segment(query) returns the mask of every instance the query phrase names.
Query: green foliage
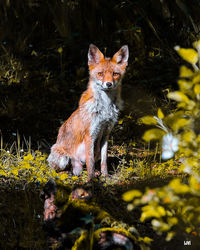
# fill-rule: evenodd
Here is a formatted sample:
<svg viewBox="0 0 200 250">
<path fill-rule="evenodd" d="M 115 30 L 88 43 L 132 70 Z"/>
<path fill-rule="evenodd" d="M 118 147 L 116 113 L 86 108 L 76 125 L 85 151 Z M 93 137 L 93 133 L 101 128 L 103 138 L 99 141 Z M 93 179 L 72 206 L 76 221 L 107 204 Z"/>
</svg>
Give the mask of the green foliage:
<svg viewBox="0 0 200 250">
<path fill-rule="evenodd" d="M 6 51 L 6 63 L 2 62 L 4 61 L 0 59 L 0 84 L 8 84 L 6 85 L 18 84 L 22 81 L 28 77 L 28 72 L 25 71 L 21 62 L 15 58 Z"/>
<path fill-rule="evenodd" d="M 0 177 L 4 179 L 10 178 L 20 182 L 24 181 L 28 183 L 36 183 L 43 186 L 51 179 L 60 180 L 63 184 L 67 184 L 79 182 L 87 182 L 87 175 L 86 171 L 83 171 L 83 175 L 80 177 L 74 176 L 70 177 L 68 173 L 64 172 L 57 173 L 54 169 L 51 169 L 48 165 L 47 158 L 47 154 L 42 154 L 39 150 L 33 151 L 31 148 L 30 142 L 26 141 L 27 145 L 27 151 L 22 145 L 19 135 L 17 135 L 17 142 L 13 143 L 10 149 L 4 148 L 3 144 L 3 140 L 1 136 L 0 159 Z"/>
<path fill-rule="evenodd" d="M 148 141 L 161 139 L 165 133 L 166 132 L 164 132 L 160 129 L 151 129 L 147 131 L 146 131 L 144 135 L 143 134 L 143 139 L 148 142 Z"/>
<path fill-rule="evenodd" d="M 200 159 L 200 128 L 199 124 L 200 110 L 200 46 L 200 40 L 194 44 L 195 49 L 183 49 L 179 47 L 175 47 L 179 55 L 191 65 L 191 67 L 182 66 L 180 69 L 180 80 L 178 81 L 179 89 L 178 91 L 168 93 L 168 98 L 177 102 L 177 107 L 175 111 L 165 116 L 159 108 L 157 116 L 152 117 L 147 116 L 140 120 L 145 124 L 154 125 L 156 119 L 157 128 L 146 131 L 143 137 L 146 141 L 157 139 L 162 142 L 162 158 L 166 160 L 173 157 L 175 152 L 179 151 L 178 156 L 180 168 L 185 174 L 185 178 L 174 178 L 166 185 L 162 187 L 152 189 L 146 188 L 146 192 L 142 193 L 138 190 L 127 191 L 123 196 L 124 201 L 130 202 L 127 209 L 132 210 L 141 205 L 141 214 L 140 221 L 143 222 L 150 219 L 153 229 L 159 234 L 165 233 L 166 241 L 170 241 L 176 234 L 191 234 L 195 236 L 200 236 Z M 171 164 L 177 165 L 173 159 L 166 162 L 171 162 Z"/>
<path fill-rule="evenodd" d="M 39 151 L 32 151 L 30 148 L 29 152 L 25 152 L 20 146 L 20 142 L 18 138 L 18 146 L 15 151 L 11 149 L 6 151 L 1 144 L 0 159 L 0 181 L 5 182 L 13 180 L 14 185 L 21 183 L 32 184 L 33 182 L 37 186 L 43 187 L 48 181 L 53 179 L 58 185 L 67 189 L 68 190 L 72 190 L 72 186 L 79 185 L 87 182 L 87 175 L 86 170 L 80 177 L 72 176 L 66 172 L 56 173 L 54 169 L 49 168 L 47 161 L 47 155 L 43 154 Z M 92 249 L 94 245 L 99 241 L 101 232 L 116 232 L 132 239 L 134 243 L 143 246 L 149 243 L 149 239 L 140 237 L 136 229 L 135 230 L 138 234 L 136 238 L 133 233 L 133 227 L 130 227 L 126 224 L 113 218 L 109 213 L 105 211 L 94 202 L 86 199 L 74 200 L 72 197 L 72 193 L 67 195 L 58 189 L 56 193 L 56 201 L 59 204 L 63 204 L 58 213 L 62 213 L 73 214 L 79 211 L 79 213 L 85 215 L 80 219 L 88 226 L 85 228 L 80 228 L 80 230 L 74 230 L 73 234 L 78 237 L 74 242 L 72 249 Z M 74 223 L 73 217 L 71 223 Z M 56 248 L 56 242 L 54 247 Z"/>
</svg>

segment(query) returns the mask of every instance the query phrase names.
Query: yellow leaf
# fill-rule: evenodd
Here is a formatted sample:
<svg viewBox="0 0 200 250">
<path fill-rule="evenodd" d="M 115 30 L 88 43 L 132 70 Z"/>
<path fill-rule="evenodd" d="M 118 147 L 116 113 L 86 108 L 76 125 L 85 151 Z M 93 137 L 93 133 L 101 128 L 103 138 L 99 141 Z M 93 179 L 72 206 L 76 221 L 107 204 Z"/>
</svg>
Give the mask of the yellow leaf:
<svg viewBox="0 0 200 250">
<path fill-rule="evenodd" d="M 63 52 L 63 48 L 61 47 L 59 47 L 57 51 L 61 54 Z"/>
<path fill-rule="evenodd" d="M 200 40 L 197 41 L 196 40 L 193 44 L 193 47 L 197 49 L 197 51 L 200 47 Z"/>
<path fill-rule="evenodd" d="M 183 118 L 183 117 L 185 113 L 182 111 L 177 111 L 177 112 L 169 114 L 165 119 L 165 123 L 166 123 L 168 127 L 172 128 L 173 124 L 177 122 L 179 119 Z"/>
<path fill-rule="evenodd" d="M 156 208 L 158 213 L 159 213 L 160 216 L 165 216 L 166 214 L 166 212 L 164 208 L 165 207 L 159 206 Z"/>
<path fill-rule="evenodd" d="M 129 115 L 125 115 L 126 118 L 129 119 L 133 119 L 133 116 Z"/>
<path fill-rule="evenodd" d="M 168 98 L 174 100 L 178 102 L 187 102 L 185 103 L 189 102 L 189 99 L 186 95 L 179 91 L 174 91 L 176 92 L 172 92 L 168 93 Z"/>
<path fill-rule="evenodd" d="M 154 219 L 153 219 L 151 223 L 152 223 L 152 225 L 155 230 L 159 230 L 161 232 L 165 232 L 169 230 L 170 230 L 170 226 L 168 224 L 158 220 Z"/>
<path fill-rule="evenodd" d="M 127 172 L 131 172 L 135 170 L 134 169 L 133 167 L 130 167 L 126 169 Z"/>
<path fill-rule="evenodd" d="M 194 101 L 190 100 L 187 104 L 187 110 L 193 110 L 196 104 Z"/>
<path fill-rule="evenodd" d="M 193 76 L 194 72 L 190 69 L 185 66 L 181 66 L 180 69 L 180 77 L 189 77 Z"/>
<path fill-rule="evenodd" d="M 175 236 L 175 232 L 171 231 L 169 232 L 168 232 L 166 237 L 165 240 L 167 241 L 171 241 L 171 239 Z"/>
<path fill-rule="evenodd" d="M 20 164 L 21 168 L 26 169 L 31 169 L 32 168 L 29 162 L 25 161 L 24 161 L 20 162 Z"/>
<path fill-rule="evenodd" d="M 119 125 L 123 124 L 123 119 L 120 119 L 118 122 Z"/>
<path fill-rule="evenodd" d="M 192 230 L 192 228 L 190 227 L 188 227 L 184 230 L 188 233 L 190 233 Z"/>
<path fill-rule="evenodd" d="M 195 84 L 194 89 L 194 91 L 196 95 L 200 94 L 200 84 Z"/>
<path fill-rule="evenodd" d="M 176 106 L 179 108 L 183 108 L 189 110 L 193 110 L 196 104 L 194 101 L 191 100 L 187 103 L 181 102 Z"/>
<path fill-rule="evenodd" d="M 17 175 L 18 175 L 18 170 L 17 169 L 13 169 L 11 172 L 12 174 Z"/>
<path fill-rule="evenodd" d="M 35 181 L 42 183 L 44 183 L 48 181 L 48 179 L 44 177 L 38 176 L 36 180 Z"/>
<path fill-rule="evenodd" d="M 78 180 L 78 176 L 74 176 L 71 178 L 73 181 Z"/>
<path fill-rule="evenodd" d="M 191 81 L 182 80 L 178 80 L 179 88 L 180 86 L 181 91 L 183 91 L 187 93 L 188 90 L 192 88 L 193 84 L 193 82 Z"/>
<path fill-rule="evenodd" d="M 136 146 L 136 142 L 131 142 L 130 141 L 129 146 L 134 146 L 132 147 Z"/>
<path fill-rule="evenodd" d="M 38 56 L 37 52 L 34 50 L 31 52 L 31 55 L 36 56 Z"/>
<path fill-rule="evenodd" d="M 196 139 L 196 142 L 199 143 L 200 143 L 200 135 L 198 135 Z"/>
<path fill-rule="evenodd" d="M 188 212 L 194 210 L 194 206 L 190 205 L 186 206 L 188 205 L 185 205 L 182 210 L 182 215 L 186 214 L 187 213 L 188 215 Z"/>
<path fill-rule="evenodd" d="M 5 171 L 1 170 L 0 171 L 0 175 L 7 175 L 7 173 Z"/>
<path fill-rule="evenodd" d="M 162 138 L 164 136 L 165 132 L 163 130 L 159 129 L 151 129 L 149 130 L 148 130 L 144 133 L 143 138 L 145 141 L 158 140 Z"/>
<path fill-rule="evenodd" d="M 68 178 L 68 174 L 65 173 L 61 175 L 59 179 L 63 181 L 64 180 Z"/>
<path fill-rule="evenodd" d="M 150 51 L 152 52 L 149 52 L 149 56 L 152 57 L 154 57 L 155 53 L 154 55 L 154 51 Z"/>
<path fill-rule="evenodd" d="M 189 141 L 189 143 L 195 141 L 196 141 L 196 136 L 194 132 L 193 131 L 189 131 L 184 133 L 183 134 L 183 140 L 188 143 Z"/>
<path fill-rule="evenodd" d="M 178 46 L 176 46 L 175 49 L 182 58 L 188 62 L 192 64 L 196 64 L 198 60 L 198 54 L 196 50 L 192 49 L 188 48 L 190 49 L 181 48 Z"/>
<path fill-rule="evenodd" d="M 171 125 L 173 126 L 171 126 L 174 131 L 178 131 L 179 129 L 184 127 L 190 124 L 190 120 L 183 118 L 181 118 L 177 120 Z"/>
<path fill-rule="evenodd" d="M 188 193 L 190 189 L 188 185 L 184 184 L 181 183 L 180 179 L 177 178 L 171 181 L 170 182 L 168 186 L 173 189 L 175 193 L 179 194 L 183 194 Z"/>
<path fill-rule="evenodd" d="M 159 119 L 163 119 L 164 117 L 164 115 L 161 109 L 159 107 L 157 115 Z"/>
<path fill-rule="evenodd" d="M 124 201 L 128 202 L 132 201 L 135 197 L 139 197 L 143 195 L 142 194 L 140 191 L 136 190 L 132 190 L 125 192 L 122 197 Z"/>
<path fill-rule="evenodd" d="M 192 175 L 189 179 L 189 183 L 192 188 L 194 189 L 198 189 L 199 192 L 200 188 L 200 185 L 196 178 L 193 176 Z"/>
<path fill-rule="evenodd" d="M 143 211 L 141 216 L 140 221 L 142 222 L 147 219 L 152 217 L 159 218 L 166 215 L 166 211 L 165 210 L 162 206 L 157 206 L 147 205 L 143 207 L 142 210 Z"/>
<path fill-rule="evenodd" d="M 147 219 L 153 217 L 159 218 L 160 217 L 158 213 L 157 214 L 156 210 L 151 210 L 153 209 L 149 210 L 148 210 L 144 212 L 142 212 L 142 214 L 140 218 L 140 221 L 143 222 Z"/>
<path fill-rule="evenodd" d="M 195 84 L 196 83 L 200 83 L 200 73 L 199 73 L 194 77 L 192 82 Z"/>
<path fill-rule="evenodd" d="M 143 242 L 149 245 L 150 244 L 152 244 L 150 243 L 154 240 L 146 236 L 142 239 Z"/>
<path fill-rule="evenodd" d="M 176 225 L 178 223 L 178 219 L 175 217 L 169 217 L 168 220 L 168 224 L 171 226 Z"/>
<path fill-rule="evenodd" d="M 28 155 L 24 156 L 24 160 L 26 161 L 30 161 L 34 159 L 34 158 L 31 154 L 30 152 Z"/>
<path fill-rule="evenodd" d="M 140 122 L 147 125 L 156 125 L 157 123 L 157 121 L 154 117 L 150 116 L 145 116 L 141 118 L 140 117 L 139 122 Z"/>
</svg>

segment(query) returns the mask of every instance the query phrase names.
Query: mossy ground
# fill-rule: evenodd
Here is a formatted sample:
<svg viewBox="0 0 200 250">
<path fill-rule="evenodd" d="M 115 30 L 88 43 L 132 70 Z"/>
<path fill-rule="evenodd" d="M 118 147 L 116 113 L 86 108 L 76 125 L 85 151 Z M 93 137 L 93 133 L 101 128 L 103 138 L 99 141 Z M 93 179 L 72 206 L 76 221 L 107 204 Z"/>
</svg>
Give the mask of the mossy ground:
<svg viewBox="0 0 200 250">
<path fill-rule="evenodd" d="M 134 213 L 127 210 L 127 204 L 122 199 L 123 193 L 131 189 L 137 189 L 144 191 L 146 187 L 152 188 L 164 185 L 168 183 L 170 179 L 177 175 L 184 176 L 181 169 L 179 160 L 173 159 L 167 162 L 161 162 L 159 147 L 155 150 L 150 149 L 150 145 L 147 145 L 131 141 L 127 143 L 116 144 L 110 139 L 110 144 L 108 157 L 109 173 L 109 177 L 96 176 L 92 185 L 87 183 L 87 173 L 85 168 L 81 176 L 72 176 L 71 170 L 58 173 L 48 166 L 47 155 L 38 151 L 34 151 L 29 148 L 27 152 L 22 148 L 18 138 L 18 148 L 12 152 L 12 149 L 1 149 L 0 164 L 0 176 L 1 193 L 6 209 L 2 207 L 1 212 L 6 215 L 1 233 L 5 233 L 10 241 L 2 241 L 2 246 L 21 247 L 35 249 L 43 249 L 48 248 L 47 241 L 43 227 L 43 212 L 44 201 L 40 197 L 46 184 L 49 180 L 53 180 L 61 187 L 68 190 L 68 196 L 77 187 L 82 187 L 91 190 L 92 194 L 92 204 L 98 207 L 99 211 L 108 213 L 109 222 L 104 218 L 99 221 L 101 227 L 120 228 L 131 232 L 133 236 L 140 240 L 140 244 L 144 244 L 148 243 L 148 238 L 144 241 L 144 237 L 148 237 L 153 239 L 152 246 L 155 249 L 163 244 L 178 244 L 177 239 L 171 243 L 166 243 L 164 237 L 157 236 L 153 231 L 149 221 L 142 223 L 139 221 L 140 213 L 140 209 L 136 209 Z M 75 229 L 78 227 L 77 223 L 70 221 L 71 227 Z M 119 130 L 124 123 L 120 120 L 116 130 Z M 76 209 L 69 210 L 73 219 L 73 213 L 77 213 Z M 92 210 L 90 212 L 86 212 L 81 216 L 86 216 L 91 213 L 96 213 Z M 35 241 L 37 233 L 42 235 L 39 240 Z M 68 204 L 67 195 L 64 203 Z M 76 236 L 71 242 L 75 242 Z M 13 201 L 14 205 L 10 206 Z"/>
</svg>

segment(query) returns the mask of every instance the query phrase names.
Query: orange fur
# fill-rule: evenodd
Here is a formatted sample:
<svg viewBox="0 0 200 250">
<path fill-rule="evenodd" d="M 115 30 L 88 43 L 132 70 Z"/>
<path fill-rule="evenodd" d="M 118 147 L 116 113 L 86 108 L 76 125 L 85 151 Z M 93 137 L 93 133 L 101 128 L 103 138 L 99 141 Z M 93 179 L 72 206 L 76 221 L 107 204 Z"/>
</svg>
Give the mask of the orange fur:
<svg viewBox="0 0 200 250">
<path fill-rule="evenodd" d="M 128 58 L 128 47 L 124 46 L 114 55 L 112 59 L 106 58 L 96 46 L 90 45 L 88 56 L 88 61 L 90 76 L 90 78 L 87 90 L 83 93 L 80 99 L 78 108 L 59 129 L 57 140 L 51 149 L 51 153 L 48 158 L 51 167 L 62 170 L 66 167 L 72 165 L 74 175 L 79 175 L 82 170 L 83 164 L 87 164 L 88 182 L 94 177 L 94 163 L 101 157 L 101 172 L 106 175 L 108 174 L 107 169 L 107 147 L 109 134 L 117 119 L 119 110 L 121 103 L 120 95 L 121 89 L 121 83 L 120 81 L 124 74 Z"/>
</svg>

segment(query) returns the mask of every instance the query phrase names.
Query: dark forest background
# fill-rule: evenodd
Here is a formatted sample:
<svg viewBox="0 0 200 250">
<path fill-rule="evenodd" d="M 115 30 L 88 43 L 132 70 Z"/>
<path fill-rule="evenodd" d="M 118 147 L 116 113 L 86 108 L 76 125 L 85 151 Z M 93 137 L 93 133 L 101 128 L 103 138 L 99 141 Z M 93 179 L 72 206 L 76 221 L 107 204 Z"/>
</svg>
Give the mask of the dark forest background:
<svg viewBox="0 0 200 250">
<path fill-rule="evenodd" d="M 46 148 L 55 141 L 58 127 L 76 108 L 81 94 L 87 85 L 88 78 L 87 55 L 89 44 L 92 43 L 99 47 L 107 56 L 112 56 L 122 45 L 128 44 L 130 52 L 129 67 L 123 83 L 123 96 L 126 104 L 124 113 L 132 114 L 135 119 L 145 114 L 153 114 L 153 109 L 160 105 L 165 111 L 168 107 L 165 96 L 168 89 L 176 89 L 176 82 L 178 75 L 178 69 L 181 61 L 173 48 L 176 44 L 182 47 L 191 47 L 192 42 L 200 38 L 200 0 L 189 0 L 106 0 L 25 0 L 0 0 L 0 128 L 4 139 L 8 144 L 15 140 L 17 133 L 27 138 L 30 136 L 33 144 Z"/>
</svg>

